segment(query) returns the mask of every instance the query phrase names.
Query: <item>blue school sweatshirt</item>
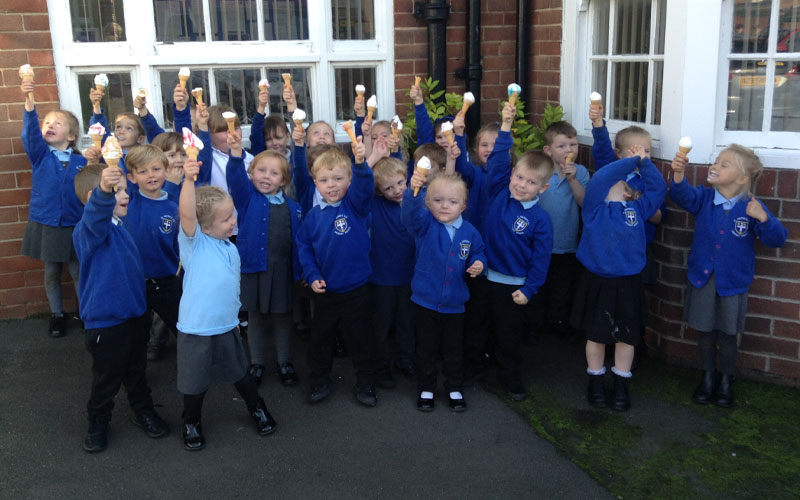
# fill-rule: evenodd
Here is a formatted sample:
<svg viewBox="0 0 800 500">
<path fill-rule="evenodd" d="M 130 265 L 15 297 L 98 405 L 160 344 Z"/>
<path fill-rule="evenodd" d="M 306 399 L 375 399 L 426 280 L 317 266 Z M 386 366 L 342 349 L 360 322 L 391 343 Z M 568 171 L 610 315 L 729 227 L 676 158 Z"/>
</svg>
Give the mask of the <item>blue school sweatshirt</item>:
<svg viewBox="0 0 800 500">
<path fill-rule="evenodd" d="M 478 231 L 473 225 L 459 217 L 453 226 L 460 225 L 451 239 L 444 224 L 439 223 L 424 206 L 425 190 L 421 190 L 416 198 L 410 188 L 405 191 L 401 214 L 402 222 L 415 237 L 417 256 L 411 285 L 412 291 L 411 301 L 428 309 L 442 313 L 455 314 L 464 313 L 464 305 L 469 298 L 466 271 L 477 259 L 486 264 L 483 241 Z"/>
<path fill-rule="evenodd" d="M 228 185 L 238 216 L 239 232 L 236 241 L 236 246 L 241 257 L 241 273 L 255 273 L 267 270 L 267 257 L 269 226 L 270 203 L 266 195 L 259 192 L 253 185 L 245 170 L 244 163 L 244 156 L 238 157 L 230 155 L 226 170 L 226 177 Z M 284 198 L 289 210 L 291 226 L 291 234 L 285 236 L 292 239 L 292 251 L 293 275 L 295 280 L 300 280 L 300 266 L 296 241 L 302 219 L 302 211 L 299 204 L 286 196 L 284 192 Z"/>
<path fill-rule="evenodd" d="M 327 291 L 337 293 L 349 292 L 365 284 L 372 272 L 369 262 L 370 243 L 368 231 L 368 220 L 374 188 L 373 172 L 363 163 L 353 167 L 351 183 L 343 199 L 336 205 L 319 205 L 310 210 L 304 219 L 297 238 L 299 258 L 302 269 L 302 277 L 309 285 L 315 280 L 325 280 Z"/>
<path fill-rule="evenodd" d="M 746 293 L 753 280 L 755 263 L 754 247 L 756 236 L 766 245 L 773 248 L 781 247 L 787 239 L 788 232 L 760 201 L 769 218 L 764 224 L 746 214 L 746 208 L 750 199 L 746 196 L 741 196 L 731 209 L 725 210 L 722 204 L 724 198 L 714 189 L 703 186 L 690 187 L 685 178 L 681 183 L 671 183 L 670 196 L 681 208 L 695 216 L 695 230 L 688 260 L 688 279 L 692 286 L 700 289 L 714 272 L 715 276 L 717 295 L 728 296 Z"/>
<path fill-rule="evenodd" d="M 415 244 L 413 235 L 406 229 L 401 220 L 401 204 L 388 200 L 381 196 L 375 195 L 372 200 L 370 231 L 371 240 L 370 261 L 372 272 L 368 282 L 376 285 L 385 286 L 400 286 L 409 285 L 413 274 L 415 258 Z"/>
<path fill-rule="evenodd" d="M 162 191 L 162 196 L 156 200 L 143 195 L 138 189 L 129 192 L 130 198 L 127 215 L 124 221 L 124 226 L 133 237 L 139 251 L 145 278 L 158 279 L 174 276 L 178 273 L 180 259 L 177 239 L 179 220 L 177 203 L 169 197 L 166 191 Z"/>
<path fill-rule="evenodd" d="M 593 140 L 592 153 L 595 169 L 598 170 L 604 166 L 616 160 L 616 153 L 610 139 L 608 131 L 605 124 L 601 127 L 592 127 Z M 645 186 L 640 173 L 635 171 L 626 177 L 626 182 L 634 189 L 643 192 Z M 645 220 L 646 240 L 648 244 L 653 242 L 657 228 L 657 225 Z M 658 208 L 662 211 L 662 218 L 666 207 L 664 199 Z"/>
<path fill-rule="evenodd" d="M 648 158 L 641 159 L 637 156 L 616 161 L 597 171 L 587 187 L 582 209 L 584 226 L 577 253 L 578 260 L 591 272 L 602 277 L 610 278 L 635 275 L 640 273 L 646 264 L 646 241 L 644 221 L 655 213 L 666 193 L 666 185 L 659 171 Z M 610 188 L 619 181 L 625 179 L 636 167 L 641 171 L 645 187 L 642 195 L 638 200 L 625 202 L 606 202 L 605 199 Z"/>
<path fill-rule="evenodd" d="M 115 224 L 112 220 L 116 199 L 114 193 L 106 193 L 98 187 L 93 192 L 85 207 L 83 214 L 73 233 L 73 241 L 80 266 L 79 292 L 80 314 L 86 329 L 107 328 L 141 316 L 146 310 L 145 278 L 139 252 L 132 236 L 123 223 Z"/>
<path fill-rule="evenodd" d="M 464 135 L 455 135 L 455 139 L 462 153 L 456 160 L 456 172 L 458 172 L 467 185 L 468 190 L 467 206 L 462 216 L 480 231 L 483 236 L 486 236 L 484 221 L 489 205 L 488 182 L 488 170 L 476 165 L 468 161 L 466 150 L 466 139 Z"/>
<path fill-rule="evenodd" d="M 64 167 L 61 162 L 50 149 L 43 138 L 36 109 L 24 112 L 21 138 L 23 147 L 32 165 L 32 183 L 28 219 L 46 225 L 56 227 L 71 227 L 77 224 L 83 212 L 83 206 L 75 193 L 74 180 L 76 174 L 88 163 L 84 157 L 72 151 L 69 157 L 69 163 Z"/>
<path fill-rule="evenodd" d="M 152 113 L 148 112 L 148 114 L 140 118 L 145 129 L 146 133 L 147 142 L 152 143 L 155 138 L 162 133 L 164 133 L 164 129 L 160 126 L 155 118 Z M 181 133 L 180 129 L 175 132 Z"/>
<path fill-rule="evenodd" d="M 490 205 L 485 218 L 486 253 L 489 269 L 510 277 L 525 278 L 520 290 L 529 299 L 536 294 L 546 279 L 553 247 L 553 228 L 550 217 L 537 200 L 524 204 L 512 198 L 509 187 L 511 172 L 510 158 L 506 144 L 498 138 L 495 147 L 487 162 L 489 167 L 489 187 Z M 500 132 L 510 137 L 510 132 Z"/>
<path fill-rule="evenodd" d="M 306 146 L 294 146 L 291 160 L 292 164 L 293 180 L 297 199 L 301 206 L 304 214 L 308 214 L 313 207 L 313 200 L 316 187 L 309 173 L 307 163 Z"/>
</svg>

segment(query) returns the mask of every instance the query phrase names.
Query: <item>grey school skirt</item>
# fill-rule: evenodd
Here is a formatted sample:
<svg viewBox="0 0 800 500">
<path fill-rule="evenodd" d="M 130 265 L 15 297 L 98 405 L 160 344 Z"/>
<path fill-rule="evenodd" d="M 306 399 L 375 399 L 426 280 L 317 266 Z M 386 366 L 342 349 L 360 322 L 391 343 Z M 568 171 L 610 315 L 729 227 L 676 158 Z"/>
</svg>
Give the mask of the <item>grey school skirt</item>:
<svg viewBox="0 0 800 500">
<path fill-rule="evenodd" d="M 718 295 L 716 291 L 715 274 L 713 272 L 709 279 L 702 288 L 695 288 L 691 283 L 687 285 L 684 306 L 684 319 L 691 328 L 698 331 L 707 332 L 718 330 L 726 334 L 733 335 L 743 332 L 745 324 L 747 303 L 747 293 L 723 297 Z"/>
<path fill-rule="evenodd" d="M 238 328 L 222 334 L 209 336 L 194 335 L 177 332 L 177 389 L 183 394 L 193 395 L 200 394 L 208 390 L 213 384 L 231 384 L 239 381 L 245 376 L 247 365 L 246 355 Z"/>
<path fill-rule="evenodd" d="M 72 236 L 74 227 L 49 226 L 33 221 L 28 221 L 22 243 L 21 254 L 45 262 L 57 262 L 66 263 L 77 259 L 73 246 Z"/>
</svg>

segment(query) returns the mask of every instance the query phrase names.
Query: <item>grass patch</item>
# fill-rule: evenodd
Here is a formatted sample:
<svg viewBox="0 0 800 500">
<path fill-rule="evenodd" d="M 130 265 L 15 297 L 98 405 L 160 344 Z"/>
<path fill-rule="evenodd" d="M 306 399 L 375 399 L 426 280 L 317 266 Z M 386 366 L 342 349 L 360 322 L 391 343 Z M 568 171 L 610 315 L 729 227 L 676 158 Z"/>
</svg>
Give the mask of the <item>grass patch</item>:
<svg viewBox="0 0 800 500">
<path fill-rule="evenodd" d="M 762 498 L 779 499 L 800 498 L 800 392 L 796 389 L 743 380 L 735 382 L 736 408 L 729 410 L 691 404 L 689 397 L 698 380 L 698 372 L 666 365 L 650 359 L 637 376 L 632 391 L 634 405 L 656 401 L 659 406 L 659 418 L 675 425 L 655 426 L 646 411 L 623 414 L 591 409 L 587 404 L 579 408 L 571 407 L 555 394 L 553 388 L 534 383 L 529 386 L 529 398 L 521 403 L 512 403 L 500 389 L 494 391 L 527 420 L 535 430 L 618 498 Z"/>
</svg>

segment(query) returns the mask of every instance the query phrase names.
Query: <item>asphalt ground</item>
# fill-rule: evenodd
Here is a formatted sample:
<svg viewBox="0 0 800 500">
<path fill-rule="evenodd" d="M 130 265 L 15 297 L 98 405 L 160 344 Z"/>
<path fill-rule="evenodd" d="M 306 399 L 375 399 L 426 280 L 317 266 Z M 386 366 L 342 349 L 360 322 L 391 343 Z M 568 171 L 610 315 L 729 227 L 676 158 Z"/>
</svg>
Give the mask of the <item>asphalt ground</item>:
<svg viewBox="0 0 800 500">
<path fill-rule="evenodd" d="M 293 351 L 302 384 L 288 388 L 280 385 L 276 376 L 268 373 L 260 390 L 278 424 L 278 432 L 261 438 L 233 386 L 215 386 L 207 394 L 202 419 L 208 445 L 201 452 L 185 452 L 180 435 L 182 400 L 175 387 L 176 373 L 174 339 L 170 342 L 166 358 L 148 366 L 148 378 L 158 412 L 172 428 L 170 436 L 152 440 L 133 424 L 124 393 L 117 396 L 106 452 L 88 455 L 81 447 L 87 426 L 85 406 L 90 387 L 91 362 L 77 321 L 71 321 L 67 336 L 54 340 L 47 336 L 47 319 L 0 322 L 0 499 L 79 498 L 381 498 L 427 499 L 432 498 L 609 498 L 608 492 L 560 454 L 499 398 L 478 385 L 464 391 L 469 410 L 459 414 L 448 412 L 446 392 L 438 390 L 436 411 L 426 414 L 415 410 L 416 384 L 401 377 L 397 389 L 378 391 L 379 404 L 374 408 L 362 407 L 352 397 L 353 371 L 349 358 L 335 360 L 333 395 L 316 405 L 309 405 L 304 343 L 295 338 Z M 584 378 L 575 376 L 574 400 L 582 399 Z"/>
</svg>

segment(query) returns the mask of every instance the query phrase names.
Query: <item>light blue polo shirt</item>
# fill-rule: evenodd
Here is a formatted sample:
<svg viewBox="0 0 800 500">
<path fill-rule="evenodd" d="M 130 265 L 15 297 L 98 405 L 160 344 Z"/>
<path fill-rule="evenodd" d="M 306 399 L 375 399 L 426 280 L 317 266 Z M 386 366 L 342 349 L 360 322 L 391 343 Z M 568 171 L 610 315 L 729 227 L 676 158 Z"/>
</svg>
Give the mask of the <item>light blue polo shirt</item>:
<svg viewBox="0 0 800 500">
<path fill-rule="evenodd" d="M 180 303 L 178 325 L 178 330 L 184 333 L 205 336 L 217 335 L 228 332 L 239 325 L 238 314 L 241 304 L 239 299 L 240 287 L 240 257 L 236 246 L 229 241 L 214 238 L 202 232 L 198 224 L 194 237 L 187 237 L 181 226 L 178 239 L 181 262 L 185 272 L 183 283 L 183 292 Z"/>
<path fill-rule="evenodd" d="M 555 172 L 549 181 L 549 188 L 539 195 L 539 203 L 550 216 L 553 228 L 553 254 L 577 253 L 580 230 L 580 209 L 573 195 L 567 177 L 560 178 Z M 590 178 L 588 171 L 584 166 L 576 164 L 576 177 L 578 181 L 584 188 L 588 185 Z"/>
</svg>

